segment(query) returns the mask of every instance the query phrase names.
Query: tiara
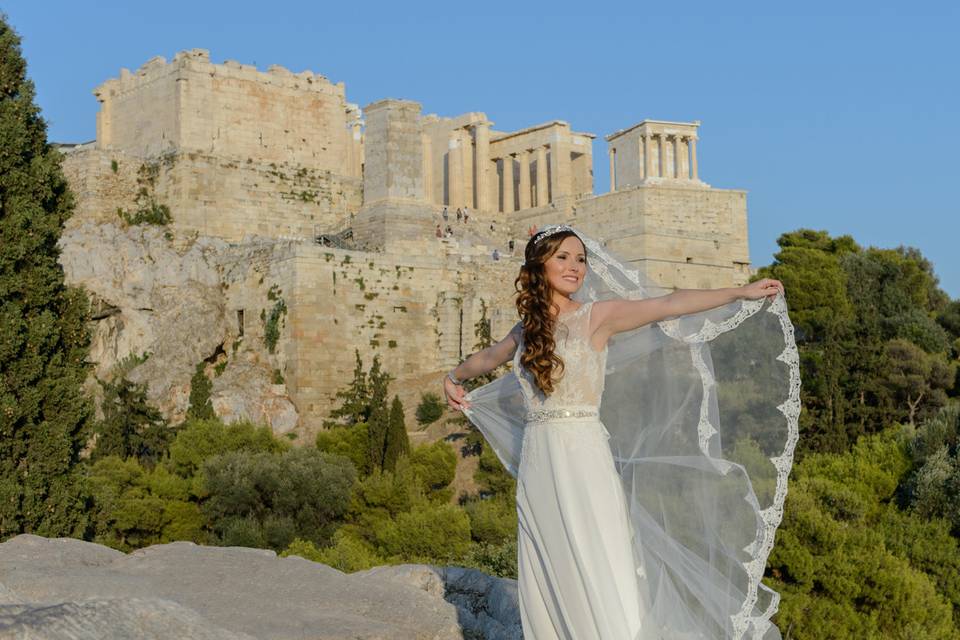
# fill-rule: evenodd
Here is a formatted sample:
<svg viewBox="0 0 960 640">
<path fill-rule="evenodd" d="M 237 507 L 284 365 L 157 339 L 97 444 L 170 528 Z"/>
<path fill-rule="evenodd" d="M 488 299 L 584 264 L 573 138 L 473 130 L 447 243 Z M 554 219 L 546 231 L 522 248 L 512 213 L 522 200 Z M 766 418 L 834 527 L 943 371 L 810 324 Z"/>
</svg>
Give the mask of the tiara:
<svg viewBox="0 0 960 640">
<path fill-rule="evenodd" d="M 564 224 L 558 224 L 554 225 L 548 225 L 533 235 L 533 244 L 535 245 L 545 238 L 557 233 L 564 231 L 570 231 L 579 237 L 579 235 L 570 225 Z M 522 259 L 521 266 L 525 265 L 526 261 Z"/>
<path fill-rule="evenodd" d="M 559 224 L 557 225 L 550 225 L 537 232 L 534 237 L 534 244 L 538 244 L 543 239 L 559 232 L 568 231 L 575 233 L 577 232 L 570 226 L 566 224 Z"/>
</svg>

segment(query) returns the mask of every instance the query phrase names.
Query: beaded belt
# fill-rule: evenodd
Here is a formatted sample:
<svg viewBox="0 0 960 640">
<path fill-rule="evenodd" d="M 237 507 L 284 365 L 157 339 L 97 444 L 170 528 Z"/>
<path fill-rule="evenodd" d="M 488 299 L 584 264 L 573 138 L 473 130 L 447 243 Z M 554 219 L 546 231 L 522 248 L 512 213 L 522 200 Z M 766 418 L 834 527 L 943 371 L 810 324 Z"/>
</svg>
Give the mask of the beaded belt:
<svg viewBox="0 0 960 640">
<path fill-rule="evenodd" d="M 525 420 L 528 423 L 537 423 L 560 418 L 571 418 L 596 417 L 599 415 L 597 409 L 565 409 L 559 408 L 557 409 L 549 409 L 534 411 L 527 414 Z"/>
</svg>

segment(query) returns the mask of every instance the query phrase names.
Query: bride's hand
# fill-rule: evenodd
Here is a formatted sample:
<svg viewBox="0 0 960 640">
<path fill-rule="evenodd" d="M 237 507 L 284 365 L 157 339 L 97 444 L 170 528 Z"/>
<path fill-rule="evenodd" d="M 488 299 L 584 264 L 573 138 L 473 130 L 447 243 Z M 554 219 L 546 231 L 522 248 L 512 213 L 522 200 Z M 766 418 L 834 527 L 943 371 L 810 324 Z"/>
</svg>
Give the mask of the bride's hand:
<svg viewBox="0 0 960 640">
<path fill-rule="evenodd" d="M 768 297 L 774 298 L 778 293 L 785 294 L 784 288 L 782 284 L 779 280 L 769 278 L 765 278 L 760 280 L 741 286 L 741 297 L 752 300 Z"/>
<path fill-rule="evenodd" d="M 446 375 L 444 378 L 444 390 L 449 408 L 456 410 L 461 410 L 464 408 L 469 408 L 470 404 L 465 398 L 466 392 L 462 385 L 455 385 Z"/>
</svg>

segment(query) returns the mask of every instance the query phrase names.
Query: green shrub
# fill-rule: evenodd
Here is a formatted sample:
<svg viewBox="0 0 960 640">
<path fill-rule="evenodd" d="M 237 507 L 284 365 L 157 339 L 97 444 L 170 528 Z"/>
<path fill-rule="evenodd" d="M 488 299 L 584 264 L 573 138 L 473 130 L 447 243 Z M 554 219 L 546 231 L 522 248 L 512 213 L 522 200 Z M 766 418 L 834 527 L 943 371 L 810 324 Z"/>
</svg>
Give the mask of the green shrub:
<svg viewBox="0 0 960 640">
<path fill-rule="evenodd" d="M 283 320 L 287 313 L 287 309 L 284 299 L 279 299 L 275 303 L 270 312 L 269 316 L 265 319 L 264 336 L 264 341 L 270 353 L 274 353 L 279 339 Z"/>
<path fill-rule="evenodd" d="M 216 456 L 206 461 L 203 466 L 204 486 L 209 496 L 202 508 L 223 543 L 236 544 L 235 539 L 256 539 L 257 545 L 282 550 L 297 536 L 322 545 L 329 541 L 341 517 L 346 513 L 356 476 L 355 470 L 348 459 L 311 449 L 297 448 L 280 454 L 237 451 Z"/>
<path fill-rule="evenodd" d="M 215 455 L 237 451 L 278 453 L 288 450 L 291 445 L 287 442 L 276 438 L 268 427 L 243 421 L 226 425 L 217 419 L 192 419 L 184 423 L 171 445 L 167 462 L 171 470 L 186 478 L 196 474 L 205 460 Z"/>
<path fill-rule="evenodd" d="M 205 543 L 208 538 L 205 528 L 205 520 L 196 502 L 191 481 L 169 473 L 161 464 L 146 471 L 135 458 L 123 460 L 116 456 L 108 456 L 97 461 L 87 468 L 84 478 L 85 490 L 91 501 L 91 530 L 89 534 L 94 541 L 125 551 L 152 544 L 183 540 Z"/>
<path fill-rule="evenodd" d="M 335 427 L 318 432 L 316 438 L 316 447 L 321 451 L 347 457 L 353 464 L 360 476 L 366 476 L 371 472 L 369 456 L 368 428 L 366 423 L 359 423 L 351 426 Z"/>
<path fill-rule="evenodd" d="M 472 539 L 477 542 L 488 543 L 495 546 L 513 538 L 517 535 L 517 529 L 518 525 L 515 500 L 507 496 L 498 496 L 494 498 L 470 500 L 463 506 L 470 520 Z"/>
<path fill-rule="evenodd" d="M 442 490 L 449 486 L 455 477 L 457 457 L 450 445 L 441 439 L 431 444 L 414 448 L 409 457 L 414 473 L 419 480 L 423 491 L 428 494 Z"/>
<path fill-rule="evenodd" d="M 503 466 L 496 454 L 488 444 L 484 443 L 481 452 L 478 467 L 474 474 L 474 478 L 480 487 L 482 493 L 489 495 L 498 495 L 505 494 L 514 495 L 516 491 L 516 482 Z"/>
<path fill-rule="evenodd" d="M 474 568 L 494 576 L 517 579 L 517 541 L 514 537 L 504 541 L 500 544 L 479 543 L 475 542 L 470 545 L 465 555 L 452 563 L 461 566 Z"/>
<path fill-rule="evenodd" d="M 416 417 L 418 424 L 425 426 L 431 424 L 439 419 L 443 414 L 445 407 L 443 402 L 438 394 L 432 392 L 428 392 L 421 395 L 421 400 L 416 410 Z"/>
<path fill-rule="evenodd" d="M 319 549 L 311 542 L 300 539 L 294 540 L 282 554 L 283 556 L 296 555 L 312 561 L 319 562 L 347 573 L 368 569 L 374 566 L 385 564 L 385 560 L 378 556 L 370 545 L 354 534 L 349 533 L 348 528 L 344 527 L 338 530 L 334 535 L 332 546 Z"/>
</svg>

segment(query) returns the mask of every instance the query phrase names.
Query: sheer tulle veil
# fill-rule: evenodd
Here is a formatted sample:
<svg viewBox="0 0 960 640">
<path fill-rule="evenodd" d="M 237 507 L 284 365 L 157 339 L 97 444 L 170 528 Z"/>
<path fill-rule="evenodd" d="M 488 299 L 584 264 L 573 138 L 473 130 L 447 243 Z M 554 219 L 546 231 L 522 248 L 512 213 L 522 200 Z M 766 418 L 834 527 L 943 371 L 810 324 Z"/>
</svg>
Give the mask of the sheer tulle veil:
<svg viewBox="0 0 960 640">
<path fill-rule="evenodd" d="M 609 444 L 627 500 L 633 534 L 634 561 L 649 618 L 643 623 L 649 638 L 780 638 L 779 630 L 769 620 L 778 608 L 779 595 L 760 582 L 782 513 L 798 430 L 800 378 L 798 356 L 784 298 L 778 294 L 774 299 L 742 300 L 705 312 L 673 318 L 611 337 L 599 417 L 611 435 Z M 513 371 L 467 394 L 471 406 L 464 410 L 512 475 L 517 476 L 525 422 L 524 400 Z M 574 299 L 581 303 L 617 298 L 640 299 L 657 290 L 644 276 L 577 229 L 586 247 L 588 272 Z"/>
</svg>

